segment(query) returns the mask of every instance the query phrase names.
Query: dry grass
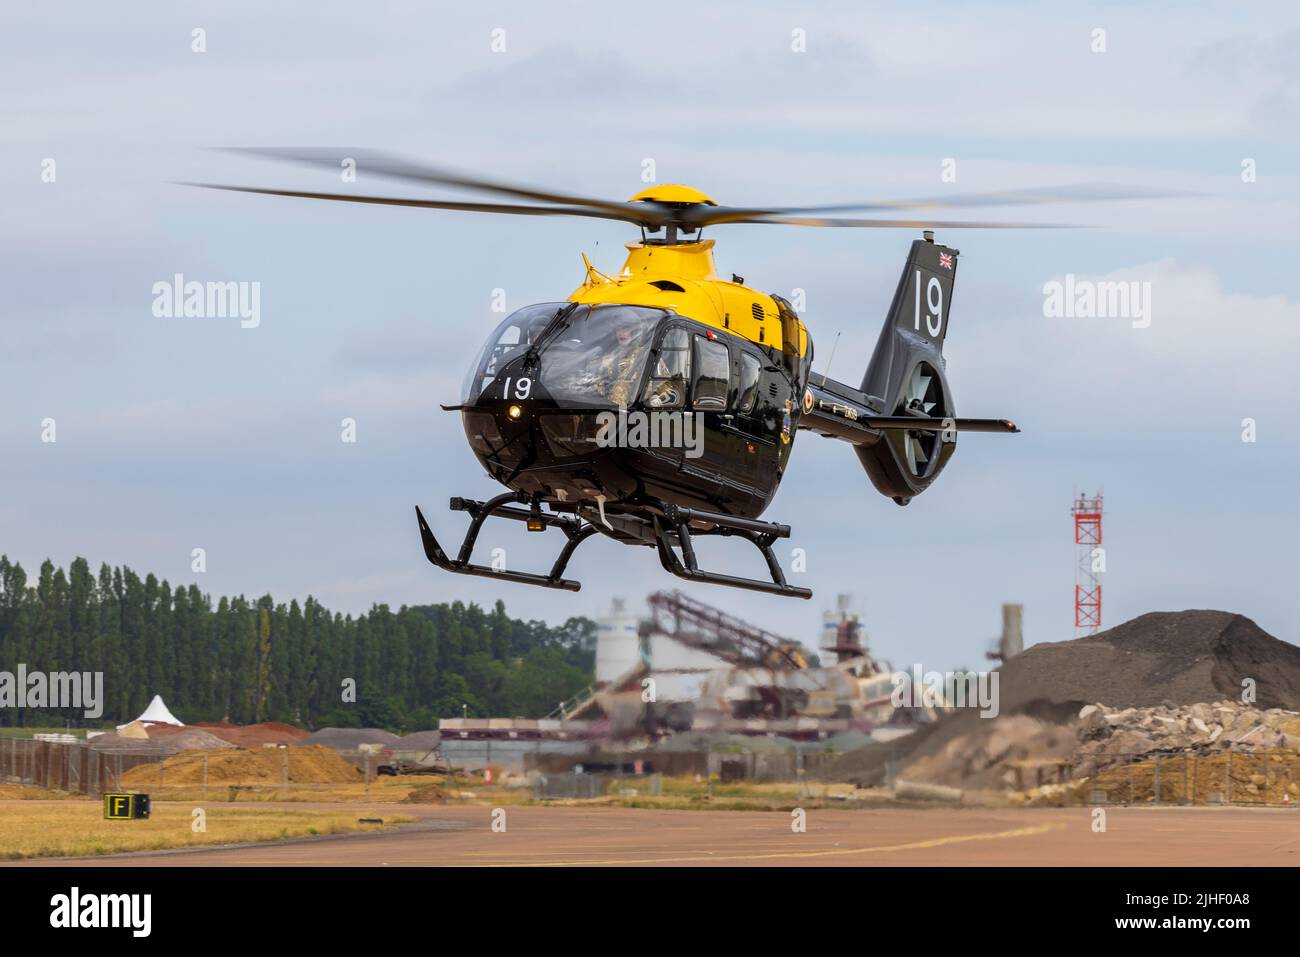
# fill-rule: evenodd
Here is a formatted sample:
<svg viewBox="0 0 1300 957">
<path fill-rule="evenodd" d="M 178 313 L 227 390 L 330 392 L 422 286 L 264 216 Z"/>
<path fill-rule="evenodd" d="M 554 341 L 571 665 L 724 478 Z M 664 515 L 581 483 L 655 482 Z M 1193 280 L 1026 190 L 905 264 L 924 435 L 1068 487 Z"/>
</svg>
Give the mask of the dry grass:
<svg viewBox="0 0 1300 957">
<path fill-rule="evenodd" d="M 345 784 L 291 783 L 286 790 L 278 783 L 238 783 L 232 792 L 231 782 L 210 780 L 205 797 L 201 784 L 186 783 L 167 784 L 161 788 L 145 779 L 138 780 L 136 789 L 150 794 L 155 801 L 204 802 L 226 806 L 268 802 L 377 803 L 384 804 L 404 802 L 411 793 L 441 779 L 427 776 L 411 776 L 399 777 L 383 776 L 371 781 L 368 790 L 363 781 Z"/>
<path fill-rule="evenodd" d="M 201 788 L 205 777 L 209 786 L 250 785 L 269 787 L 280 785 L 287 779 L 288 785 L 345 785 L 363 783 L 363 774 L 332 750 L 321 746 L 215 750 L 187 750 L 168 757 L 164 760 L 132 767 L 121 775 L 122 789 L 146 791 L 160 782 L 167 786 L 176 785 Z"/>
<path fill-rule="evenodd" d="M 29 785 L 9 784 L 0 784 L 0 800 L 6 801 L 15 800 L 51 800 L 84 799 L 84 795 L 70 793 L 58 790 Z"/>
<path fill-rule="evenodd" d="M 356 812 L 240 807 L 218 804 L 202 805 L 206 815 L 206 831 L 197 834 L 192 830 L 194 805 L 189 803 L 154 805 L 151 818 L 143 821 L 104 821 L 102 802 L 82 800 L 46 805 L 30 805 L 0 811 L 0 859 L 22 859 L 38 857 L 85 856 L 221 844 L 272 841 L 298 837 L 366 831 L 391 830 L 395 824 L 413 821 L 413 817 L 384 815 L 384 825 L 359 825 Z"/>
</svg>

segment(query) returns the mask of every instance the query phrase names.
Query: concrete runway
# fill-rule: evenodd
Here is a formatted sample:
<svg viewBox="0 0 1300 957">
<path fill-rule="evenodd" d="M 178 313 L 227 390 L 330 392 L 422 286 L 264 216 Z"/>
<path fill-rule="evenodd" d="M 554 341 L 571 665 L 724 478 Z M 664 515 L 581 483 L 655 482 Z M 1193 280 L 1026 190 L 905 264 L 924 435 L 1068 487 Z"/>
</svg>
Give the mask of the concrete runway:
<svg viewBox="0 0 1300 957">
<path fill-rule="evenodd" d="M 241 847 L 136 854 L 75 860 L 78 866 L 278 866 L 384 865 L 401 866 L 753 866 L 1058 865 L 1113 866 L 1204 865 L 1250 866 L 1300 864 L 1300 810 L 1227 808 L 1108 808 L 1105 833 L 1094 833 L 1092 809 L 893 809 L 808 811 L 806 833 L 793 833 L 789 812 L 692 811 L 590 807 L 505 807 L 506 831 L 493 832 L 491 807 L 357 806 L 349 808 L 362 816 L 409 815 L 421 820 L 398 832 Z M 68 859 L 26 862 L 19 866 L 70 863 Z"/>
</svg>

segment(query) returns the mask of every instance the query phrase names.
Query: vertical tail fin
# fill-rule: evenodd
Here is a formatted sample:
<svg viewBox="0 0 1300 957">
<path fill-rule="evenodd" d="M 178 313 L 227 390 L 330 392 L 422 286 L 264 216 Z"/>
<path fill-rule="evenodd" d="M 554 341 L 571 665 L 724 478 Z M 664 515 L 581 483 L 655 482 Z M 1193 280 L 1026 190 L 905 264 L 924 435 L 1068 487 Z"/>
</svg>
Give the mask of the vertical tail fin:
<svg viewBox="0 0 1300 957">
<path fill-rule="evenodd" d="M 888 399 L 897 394 L 897 388 L 916 354 L 924 352 L 940 358 L 946 335 L 959 251 L 936 243 L 929 238 L 913 242 L 890 309 L 861 385 L 861 390 L 869 395 Z"/>
<path fill-rule="evenodd" d="M 942 350 L 947 331 L 957 263 L 958 250 L 934 243 L 928 231 L 923 239 L 913 241 L 896 293 L 862 382 L 861 391 L 880 400 L 885 415 L 942 418 L 955 415 L 952 397 L 946 378 Z M 955 451 L 955 434 L 893 429 L 876 445 L 855 449 L 875 487 L 902 506 L 930 485 Z"/>
</svg>

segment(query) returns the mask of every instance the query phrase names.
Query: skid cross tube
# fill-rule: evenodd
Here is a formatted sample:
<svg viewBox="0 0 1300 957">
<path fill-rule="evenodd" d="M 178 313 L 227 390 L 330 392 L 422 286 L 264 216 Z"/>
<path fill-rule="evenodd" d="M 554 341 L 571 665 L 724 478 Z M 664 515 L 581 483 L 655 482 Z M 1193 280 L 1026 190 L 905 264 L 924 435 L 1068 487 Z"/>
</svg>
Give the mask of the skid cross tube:
<svg viewBox="0 0 1300 957">
<path fill-rule="evenodd" d="M 660 561 L 665 570 L 682 579 L 807 599 L 813 597 L 811 589 L 789 585 L 771 547 L 775 540 L 790 536 L 789 526 L 671 506 L 665 510 L 665 517 L 653 517 L 655 544 Z M 699 568 L 692 539 L 692 535 L 714 535 L 739 537 L 753 544 L 764 557 L 771 577 L 771 582 L 703 571 Z M 689 526 L 690 520 L 705 521 L 715 524 L 713 529 L 692 531 Z M 669 535 L 675 535 L 682 552 L 680 559 L 669 541 Z"/>
<path fill-rule="evenodd" d="M 420 508 L 416 506 L 417 519 L 426 556 L 431 563 L 450 572 L 498 579 L 523 584 L 574 591 L 580 591 L 581 582 L 561 577 L 568 562 L 579 545 L 598 530 L 592 525 L 576 519 L 534 512 L 511 503 L 527 504 L 530 498 L 524 493 L 508 492 L 484 502 L 452 497 L 450 504 L 451 510 L 466 511 L 471 515 L 471 522 L 455 560 L 449 558 L 436 539 Z M 540 521 L 543 526 L 560 528 L 566 536 L 566 542 L 548 575 L 513 571 L 472 563 L 471 557 L 479 533 L 485 521 L 493 516 L 523 521 Z"/>
</svg>

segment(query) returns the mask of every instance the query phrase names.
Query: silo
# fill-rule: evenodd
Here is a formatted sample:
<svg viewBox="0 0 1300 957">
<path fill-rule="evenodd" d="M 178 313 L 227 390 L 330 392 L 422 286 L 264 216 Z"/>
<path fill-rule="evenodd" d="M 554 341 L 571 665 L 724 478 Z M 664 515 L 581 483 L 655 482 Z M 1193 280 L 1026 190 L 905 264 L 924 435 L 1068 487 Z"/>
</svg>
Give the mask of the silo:
<svg viewBox="0 0 1300 957">
<path fill-rule="evenodd" d="M 612 601 L 611 612 L 599 619 L 597 627 L 596 663 L 596 685 L 600 687 L 619 678 L 634 668 L 640 659 L 640 640 L 638 632 L 638 618 L 627 611 L 625 599 L 616 597 Z"/>
</svg>

